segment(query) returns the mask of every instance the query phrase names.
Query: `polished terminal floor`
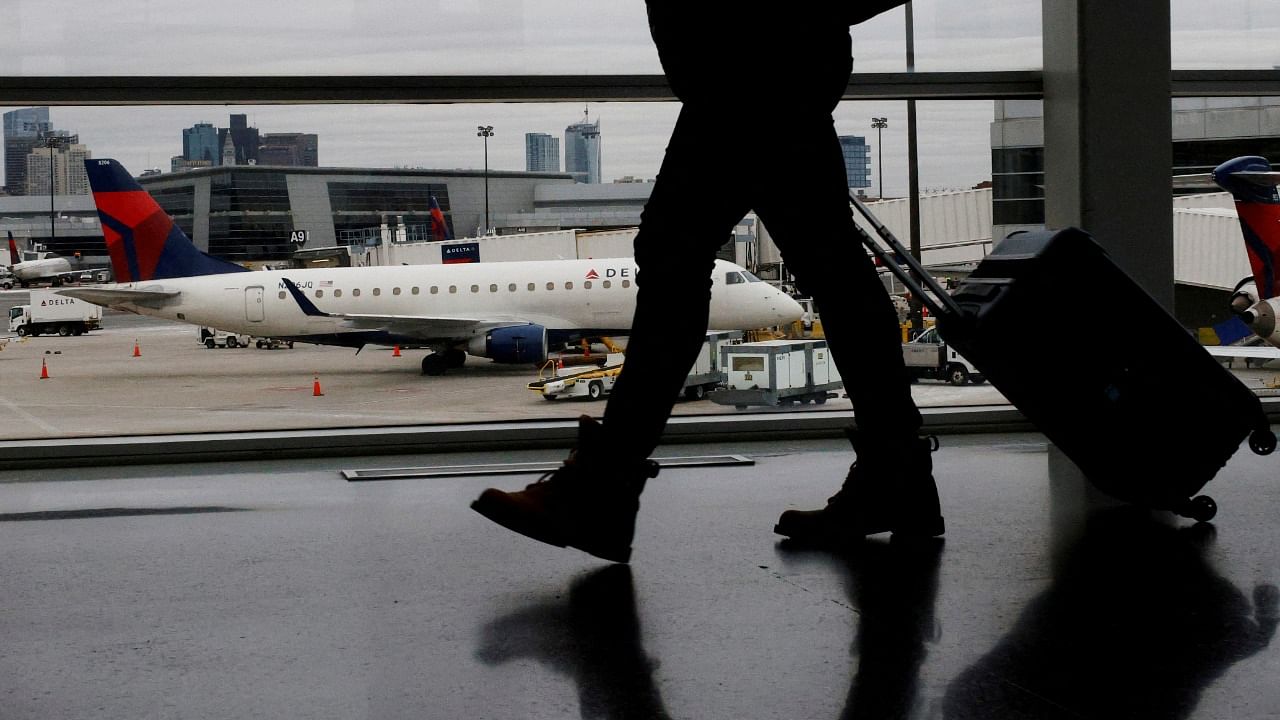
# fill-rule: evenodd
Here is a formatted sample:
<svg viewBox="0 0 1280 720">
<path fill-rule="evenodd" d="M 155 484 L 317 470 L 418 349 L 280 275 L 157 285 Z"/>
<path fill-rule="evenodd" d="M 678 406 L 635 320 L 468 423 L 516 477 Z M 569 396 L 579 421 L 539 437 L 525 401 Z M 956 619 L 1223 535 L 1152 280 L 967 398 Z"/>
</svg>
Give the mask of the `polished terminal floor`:
<svg viewBox="0 0 1280 720">
<path fill-rule="evenodd" d="M 949 530 L 944 543 L 911 547 L 876 538 L 841 554 L 789 547 L 770 532 L 781 509 L 820 505 L 844 475 L 850 455 L 839 441 L 788 441 L 662 448 L 663 455 L 741 454 L 754 465 L 666 469 L 645 492 L 632 563 L 628 567 L 528 541 L 489 524 L 467 507 L 484 486 L 520 487 L 534 476 L 476 476 L 348 482 L 342 469 L 549 460 L 562 454 L 550 451 L 0 472 L 0 639 L 0 718 L 1272 718 L 1280 716 L 1280 645 L 1274 637 L 1280 610 L 1280 477 L 1276 460 L 1240 452 L 1210 488 L 1221 509 L 1213 523 L 1201 525 L 1117 506 L 1090 493 L 1070 467 L 1036 434 L 946 436 L 934 459 Z"/>
</svg>

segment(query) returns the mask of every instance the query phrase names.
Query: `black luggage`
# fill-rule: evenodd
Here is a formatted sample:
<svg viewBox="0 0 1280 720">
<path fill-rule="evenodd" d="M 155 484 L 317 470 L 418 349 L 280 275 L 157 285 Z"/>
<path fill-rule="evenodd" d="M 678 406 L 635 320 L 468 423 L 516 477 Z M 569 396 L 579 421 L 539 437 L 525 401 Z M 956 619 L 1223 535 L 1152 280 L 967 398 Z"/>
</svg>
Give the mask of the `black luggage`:
<svg viewBox="0 0 1280 720">
<path fill-rule="evenodd" d="M 1247 436 L 1252 451 L 1266 455 L 1276 448 L 1276 440 L 1258 397 L 1217 361 L 1170 314 L 1128 276 L 1087 233 L 1077 229 L 1015 233 L 1004 240 L 951 295 L 930 277 L 855 195 L 852 202 L 911 271 L 902 268 L 864 231 L 861 239 L 936 316 L 940 335 L 973 365 L 1101 490 L 1121 500 L 1205 521 L 1217 512 L 1212 498 L 1194 495 L 1221 469 Z"/>
</svg>

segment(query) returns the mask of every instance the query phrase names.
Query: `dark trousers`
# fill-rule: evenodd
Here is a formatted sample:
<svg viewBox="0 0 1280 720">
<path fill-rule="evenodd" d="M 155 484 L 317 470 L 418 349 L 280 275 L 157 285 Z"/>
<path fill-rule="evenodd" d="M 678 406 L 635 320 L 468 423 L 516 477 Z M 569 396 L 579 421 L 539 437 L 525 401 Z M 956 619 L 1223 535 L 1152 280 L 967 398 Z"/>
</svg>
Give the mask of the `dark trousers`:
<svg viewBox="0 0 1280 720">
<path fill-rule="evenodd" d="M 711 274 L 717 249 L 729 239 L 733 227 L 752 209 L 766 226 L 802 292 L 815 299 L 833 357 L 852 400 L 858 427 L 870 437 L 897 444 L 915 436 L 922 424 L 903 365 L 897 315 L 872 263 L 855 237 L 847 194 L 847 179 L 829 108 L 785 109 L 764 117 L 751 107 L 701 107 L 686 103 L 681 111 L 634 243 L 639 273 L 637 307 L 626 351 L 626 363 L 609 400 L 603 419 L 610 446 L 625 459 L 646 457 L 655 449 L 684 381 L 696 358 L 707 331 Z M 745 123 L 735 115 L 752 115 Z"/>
</svg>

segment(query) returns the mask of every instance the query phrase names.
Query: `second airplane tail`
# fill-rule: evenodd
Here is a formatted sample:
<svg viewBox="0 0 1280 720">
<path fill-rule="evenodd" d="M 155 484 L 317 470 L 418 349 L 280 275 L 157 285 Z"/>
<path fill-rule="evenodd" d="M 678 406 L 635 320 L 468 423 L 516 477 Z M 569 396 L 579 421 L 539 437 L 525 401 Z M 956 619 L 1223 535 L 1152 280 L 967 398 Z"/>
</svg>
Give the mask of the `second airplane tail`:
<svg viewBox="0 0 1280 720">
<path fill-rule="evenodd" d="M 19 264 L 21 258 L 17 248 L 15 239 L 11 231 L 7 232 L 8 240 L 8 245 L 10 257 L 10 264 L 11 266 Z"/>
<path fill-rule="evenodd" d="M 1272 171 L 1270 164 L 1264 157 L 1246 156 L 1228 161 L 1217 167 L 1211 174 L 1215 183 L 1233 195 L 1259 298 L 1272 298 L 1280 294 L 1280 221 L 1280 195 L 1276 192 L 1280 181 L 1280 172 Z"/>
<path fill-rule="evenodd" d="M 85 164 L 116 281 L 122 282 L 231 273 L 246 271 L 244 267 L 209 255 L 199 250 L 158 204 L 117 161 L 109 159 L 87 159 Z"/>
</svg>

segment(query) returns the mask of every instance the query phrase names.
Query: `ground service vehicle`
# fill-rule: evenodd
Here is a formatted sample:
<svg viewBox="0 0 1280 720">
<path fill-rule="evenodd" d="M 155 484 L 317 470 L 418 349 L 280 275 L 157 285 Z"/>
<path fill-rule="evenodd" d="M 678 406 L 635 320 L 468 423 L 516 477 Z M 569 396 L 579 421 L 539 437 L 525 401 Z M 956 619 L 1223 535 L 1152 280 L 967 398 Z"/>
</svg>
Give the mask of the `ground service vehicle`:
<svg viewBox="0 0 1280 720">
<path fill-rule="evenodd" d="M 813 402 L 820 405 L 835 395 L 834 391 L 844 387 L 825 340 L 772 340 L 768 341 L 724 346 L 720 348 L 721 365 L 726 373 L 726 388 L 710 393 L 709 398 L 715 402 L 743 409 L 752 405 L 776 405 Z"/>
<path fill-rule="evenodd" d="M 910 342 L 902 345 L 904 362 L 909 373 L 915 378 L 924 378 L 944 380 L 958 386 L 971 382 L 978 384 L 985 382 L 985 377 L 967 360 L 940 338 L 937 328 L 933 327 L 926 331 Z"/>
<path fill-rule="evenodd" d="M 101 307 L 73 298 L 63 296 L 48 290 L 32 290 L 30 294 L 30 304 L 11 307 L 9 315 L 9 330 L 23 336 L 32 336 L 57 333 L 62 336 L 79 335 L 101 327 Z"/>
</svg>

